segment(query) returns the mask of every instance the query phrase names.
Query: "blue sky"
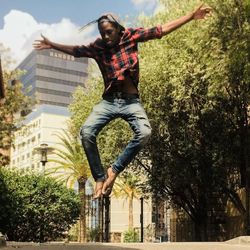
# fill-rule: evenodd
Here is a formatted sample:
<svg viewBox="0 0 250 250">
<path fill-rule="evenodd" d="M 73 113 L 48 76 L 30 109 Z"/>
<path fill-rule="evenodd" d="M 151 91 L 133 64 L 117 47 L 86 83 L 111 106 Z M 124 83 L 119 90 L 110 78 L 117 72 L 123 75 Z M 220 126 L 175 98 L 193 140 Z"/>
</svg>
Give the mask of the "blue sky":
<svg viewBox="0 0 250 250">
<path fill-rule="evenodd" d="M 147 15 L 151 15 L 161 7 L 157 0 L 76 0 L 0 0 L 0 47 L 9 48 L 11 57 L 15 59 L 17 64 L 32 51 L 32 44 L 35 39 L 39 39 L 41 33 L 56 42 L 68 44 L 86 44 L 95 38 L 97 33 L 94 25 L 85 30 L 83 33 L 78 33 L 79 27 L 99 17 L 102 13 L 111 12 L 116 13 L 123 20 L 131 22 L 140 14 L 143 13 Z"/>
<path fill-rule="evenodd" d="M 73 22 L 80 25 L 89 21 L 97 17 L 101 14 L 107 12 L 114 12 L 122 16 L 134 16 L 138 15 L 141 11 L 151 15 L 156 6 L 157 1 L 153 0 L 149 0 L 145 1 L 141 0 L 134 1 L 128 0 L 92 0 L 88 1 L 84 0 L 18 0 L 0 0 L 0 28 L 2 28 L 4 23 L 3 17 L 11 11 L 9 10 L 16 9 L 31 14 L 36 20 L 40 22 L 51 23 L 55 23 L 60 21 L 62 17 L 69 18 Z"/>
</svg>

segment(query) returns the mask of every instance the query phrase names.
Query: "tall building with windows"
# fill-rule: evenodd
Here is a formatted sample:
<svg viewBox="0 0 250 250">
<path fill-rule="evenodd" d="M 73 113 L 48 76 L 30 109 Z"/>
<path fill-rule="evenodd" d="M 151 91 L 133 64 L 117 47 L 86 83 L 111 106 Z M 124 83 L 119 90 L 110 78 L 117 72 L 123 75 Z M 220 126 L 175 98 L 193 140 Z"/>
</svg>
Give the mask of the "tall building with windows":
<svg viewBox="0 0 250 250">
<path fill-rule="evenodd" d="M 45 143 L 54 148 L 58 141 L 54 134 L 57 132 L 67 128 L 66 123 L 70 115 L 67 107 L 72 101 L 72 95 L 78 85 L 85 87 L 85 83 L 87 76 L 88 58 L 78 58 L 50 49 L 52 50 L 33 50 L 20 64 L 17 68 L 25 72 L 20 79 L 29 96 L 36 100 L 36 106 L 30 114 L 25 118 L 23 127 L 15 133 L 15 140 L 11 152 L 11 167 L 26 170 L 36 170 L 41 171 L 42 167 L 37 154 L 34 150 L 35 147 L 39 147 L 40 144 Z"/>
<path fill-rule="evenodd" d="M 50 147 L 56 147 L 58 140 L 54 133 L 67 128 L 67 120 L 71 117 L 67 107 L 72 101 L 72 95 L 78 85 L 84 87 L 87 76 L 88 58 L 78 58 L 50 49 L 52 50 L 33 50 L 20 64 L 17 68 L 25 72 L 20 79 L 29 96 L 36 100 L 36 105 L 28 116 L 23 120 L 24 125 L 15 133 L 13 145 L 11 152 L 11 162 L 10 167 L 20 169 L 24 171 L 29 170 L 43 171 L 38 153 L 35 149 L 45 142 Z M 45 166 L 49 167 L 50 163 Z M 50 156 L 53 158 L 53 154 Z"/>
<path fill-rule="evenodd" d="M 67 128 L 67 123 L 69 119 L 70 114 L 65 107 L 53 106 L 55 105 L 41 104 L 29 114 L 27 116 L 23 122 L 23 126 L 13 134 L 15 139 L 12 146 L 11 151 L 11 156 L 10 169 L 17 169 L 23 172 L 38 172 L 43 173 L 45 169 L 41 162 L 41 153 L 37 150 L 41 144 L 47 144 L 49 147 L 54 149 L 59 148 L 59 143 L 60 141 L 57 135 L 63 132 L 63 130 Z M 53 151 L 48 153 L 48 160 L 54 159 L 56 157 Z M 46 163 L 46 168 L 49 168 L 55 164 L 51 162 Z"/>
<path fill-rule="evenodd" d="M 85 86 L 85 82 L 87 77 L 88 58 L 78 58 L 50 49 L 52 50 L 33 50 L 21 63 L 17 68 L 25 71 L 24 75 L 20 79 L 25 89 L 28 89 L 28 95 L 34 97 L 38 104 L 46 104 L 66 107 L 72 102 L 72 94 L 77 86 Z"/>
</svg>

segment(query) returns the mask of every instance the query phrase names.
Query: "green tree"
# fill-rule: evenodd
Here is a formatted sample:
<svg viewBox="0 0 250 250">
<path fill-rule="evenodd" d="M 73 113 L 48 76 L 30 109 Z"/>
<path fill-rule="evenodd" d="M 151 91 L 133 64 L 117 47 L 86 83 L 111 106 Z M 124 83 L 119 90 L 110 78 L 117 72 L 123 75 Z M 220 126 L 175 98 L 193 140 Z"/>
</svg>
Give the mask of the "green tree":
<svg viewBox="0 0 250 250">
<path fill-rule="evenodd" d="M 134 226 L 133 213 L 133 203 L 134 199 L 139 199 L 141 193 L 138 187 L 138 183 L 140 179 L 138 176 L 133 174 L 134 173 L 127 172 L 118 177 L 114 187 L 114 191 L 113 192 L 115 197 L 119 197 L 124 198 L 128 201 L 128 209 L 129 213 L 128 224 L 128 230 L 132 230 Z"/>
<path fill-rule="evenodd" d="M 234 158 L 233 164 L 236 164 L 239 170 L 241 181 L 241 186 L 245 187 L 246 193 L 246 211 L 249 211 L 250 189 L 250 158 L 249 132 L 250 116 L 249 110 L 250 102 L 250 11 L 250 2 L 247 0 L 230 0 L 226 1 L 210 1 L 215 8 L 217 17 L 212 24 L 209 34 L 210 39 L 208 44 L 210 55 L 213 59 L 209 66 L 208 74 L 211 74 L 213 82 L 212 87 L 226 100 L 222 108 L 231 123 L 230 129 L 234 134 L 234 139 L 237 146 L 237 151 L 233 154 Z M 249 212 L 244 212 L 246 217 L 245 222 L 246 234 L 250 234 L 249 227 Z M 232 193 L 230 187 L 228 192 Z M 218 83 L 215 89 L 215 83 Z M 213 91 L 212 94 L 216 95 Z"/>
<path fill-rule="evenodd" d="M 59 146 L 61 147 L 56 148 L 54 152 L 57 157 L 57 159 L 50 160 L 56 164 L 56 166 L 48 169 L 47 174 L 52 175 L 58 180 L 64 182 L 68 187 L 73 187 L 76 181 L 78 182 L 78 192 L 80 196 L 81 202 L 81 206 L 79 224 L 79 242 L 86 242 L 86 220 L 85 213 L 86 206 L 85 202 L 86 182 L 90 176 L 90 170 L 86 158 L 84 155 L 82 147 L 77 138 L 65 130 L 63 134 L 59 134 L 57 135 L 60 140 Z"/>
<path fill-rule="evenodd" d="M 4 90 L 5 88 L 5 96 L 4 100 L 1 100 L 0 105 L 0 166 L 4 166 L 8 164 L 10 159 L 9 158 L 9 152 L 11 144 L 13 137 L 13 133 L 17 128 L 17 123 L 21 120 L 13 115 L 19 112 L 23 115 L 27 113 L 30 108 L 31 103 L 31 99 L 25 95 L 22 84 L 18 79 L 21 73 L 17 71 L 9 71 L 5 68 L 7 63 L 10 64 L 9 58 L 6 58 L 7 61 L 2 62 L 3 67 L 2 71 Z M 0 55 L 4 54 L 6 50 L 0 45 Z"/>
<path fill-rule="evenodd" d="M 205 22 L 195 22 L 191 23 L 160 40 L 144 44 L 141 48 L 141 92 L 153 129 L 153 136 L 148 148 L 152 161 L 151 165 L 145 166 L 151 177 L 150 184 L 157 193 L 171 198 L 172 204 L 185 210 L 195 224 L 196 234 L 196 240 L 207 240 L 209 236 L 207 227 L 208 215 L 211 211 L 216 211 L 212 205 L 220 206 L 225 210 L 226 201 L 229 197 L 242 214 L 244 208 L 240 202 L 237 193 L 239 182 L 235 177 L 239 166 L 239 147 L 235 127 L 232 122 L 232 111 L 236 108 L 228 100 L 226 90 L 228 82 L 226 76 L 230 75 L 228 71 L 228 59 L 224 52 L 217 45 L 218 40 L 211 30 L 225 18 L 235 20 L 235 7 L 232 3 L 237 1 L 227 1 L 231 4 L 220 1 L 210 2 L 215 11 L 215 17 Z M 166 11 L 161 13 L 149 20 L 143 20 L 144 24 L 148 26 L 157 23 L 162 23 L 182 15 L 192 9 L 195 1 L 184 2 L 178 1 L 161 1 L 168 7 Z M 237 45 L 244 44 L 241 48 L 245 55 L 247 40 L 243 35 L 241 40 L 233 40 Z M 217 10 L 222 13 L 226 5 L 231 11 L 222 17 L 217 14 Z M 242 62 L 246 68 L 249 57 Z M 247 8 L 236 13 L 246 13 Z M 246 88 L 241 90 L 241 94 L 246 93 Z M 217 228 L 224 226 L 218 223 Z M 222 33 L 218 28 L 218 35 Z M 212 212 L 212 216 L 217 216 Z"/>
<path fill-rule="evenodd" d="M 15 241 L 28 241 L 43 242 L 51 240 L 55 240 L 59 237 L 62 237 L 79 216 L 80 202 L 78 195 L 72 190 L 68 189 L 62 185 L 57 183 L 53 179 L 38 175 L 20 175 L 16 172 L 7 171 L 2 169 L 0 172 L 0 187 L 1 191 L 0 204 L 0 228 L 1 232 L 6 233 L 9 239 Z"/>
</svg>

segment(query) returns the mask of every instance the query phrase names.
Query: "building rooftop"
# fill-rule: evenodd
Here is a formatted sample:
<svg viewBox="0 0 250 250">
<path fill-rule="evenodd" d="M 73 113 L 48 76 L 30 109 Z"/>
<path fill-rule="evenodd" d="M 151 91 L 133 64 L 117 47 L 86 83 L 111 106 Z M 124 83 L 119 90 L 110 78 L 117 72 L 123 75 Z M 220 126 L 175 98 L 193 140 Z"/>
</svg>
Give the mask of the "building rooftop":
<svg viewBox="0 0 250 250">
<path fill-rule="evenodd" d="M 68 109 L 68 108 L 60 106 L 51 105 L 47 104 L 43 104 L 38 106 L 29 114 L 28 114 L 24 122 L 24 124 L 26 124 L 40 116 L 43 113 L 55 115 L 65 116 L 70 117 L 71 114 L 70 113 Z"/>
</svg>

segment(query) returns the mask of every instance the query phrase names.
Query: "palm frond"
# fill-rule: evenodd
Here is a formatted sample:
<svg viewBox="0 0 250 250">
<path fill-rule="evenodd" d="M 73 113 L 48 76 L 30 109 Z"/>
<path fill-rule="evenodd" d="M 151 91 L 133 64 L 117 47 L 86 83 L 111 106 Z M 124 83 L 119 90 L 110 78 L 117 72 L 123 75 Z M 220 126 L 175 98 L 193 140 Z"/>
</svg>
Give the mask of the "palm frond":
<svg viewBox="0 0 250 250">
<path fill-rule="evenodd" d="M 63 129 L 63 133 L 58 133 L 54 134 L 59 138 L 58 148 L 56 148 L 54 152 L 57 158 L 49 161 L 54 162 L 55 166 L 51 168 L 46 172 L 53 174 L 57 179 L 64 180 L 67 184 L 75 182 L 78 178 L 83 176 L 87 178 L 90 176 L 90 170 L 88 165 L 87 160 L 84 154 L 82 147 L 77 139 L 78 138 L 73 137 L 70 133 Z M 60 171 L 64 171 L 61 174 Z"/>
</svg>

